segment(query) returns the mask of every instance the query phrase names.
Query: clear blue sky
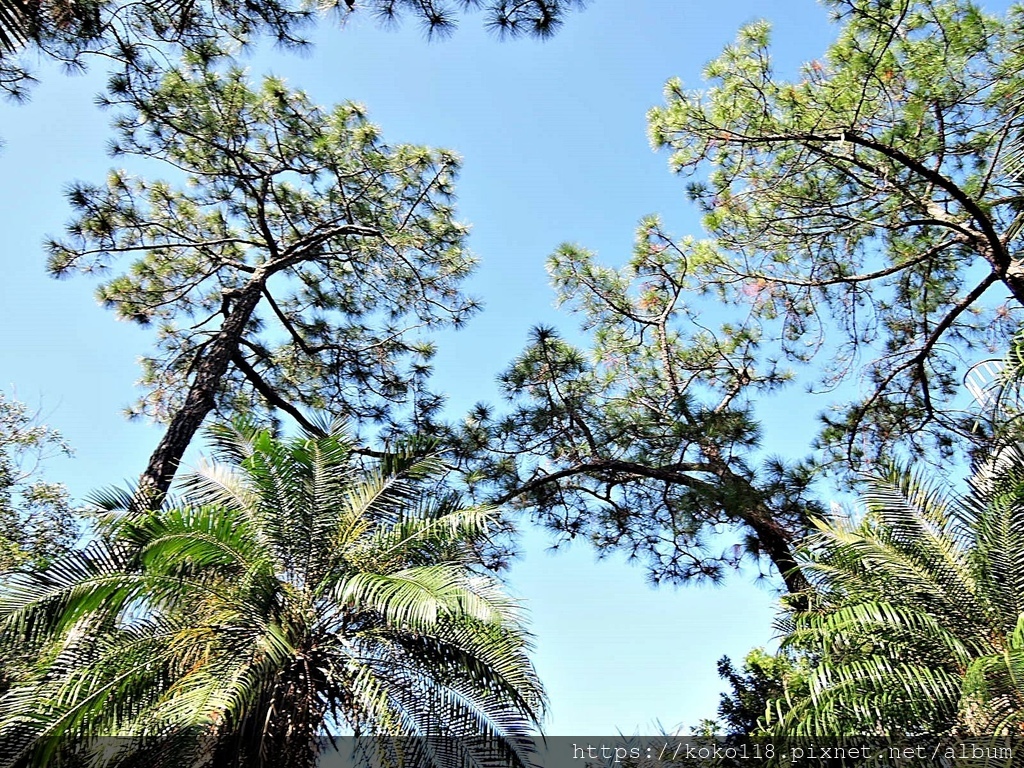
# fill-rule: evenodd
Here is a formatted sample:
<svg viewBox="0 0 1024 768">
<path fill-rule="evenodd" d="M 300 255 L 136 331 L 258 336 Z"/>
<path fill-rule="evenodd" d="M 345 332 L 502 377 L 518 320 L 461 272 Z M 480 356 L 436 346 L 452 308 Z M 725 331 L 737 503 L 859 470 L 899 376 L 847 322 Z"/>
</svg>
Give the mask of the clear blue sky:
<svg viewBox="0 0 1024 768">
<path fill-rule="evenodd" d="M 472 17 L 448 40 L 428 44 L 415 24 L 383 32 L 366 17 L 340 31 L 324 21 L 311 54 L 302 58 L 262 50 L 249 61 L 253 76 L 273 72 L 325 105 L 347 99 L 363 102 L 389 142 L 407 141 L 449 147 L 463 154 L 459 216 L 473 226 L 470 244 L 483 263 L 469 287 L 487 307 L 463 332 L 444 336 L 436 363 L 438 388 L 448 392 L 453 416 L 479 400 L 496 400 L 495 377 L 523 346 L 530 327 L 541 322 L 570 329 L 573 320 L 554 309 L 543 260 L 563 241 L 578 241 L 615 265 L 629 257 L 635 223 L 646 213 L 661 212 L 676 233 L 699 233 L 699 224 L 664 156 L 651 152 L 645 134 L 645 111 L 660 102 L 662 84 L 672 75 L 698 87 L 700 70 L 747 21 L 765 17 L 774 23 L 778 67 L 785 73 L 821 55 L 834 35 L 825 10 L 813 0 L 729 0 L 719 3 L 673 0 L 594 0 L 586 11 L 572 16 L 554 40 L 498 42 Z M 47 233 L 58 233 L 69 213 L 60 193 L 71 180 L 99 181 L 112 163 L 106 156 L 107 117 L 91 105 L 102 77 L 65 77 L 44 67 L 42 83 L 27 106 L 0 105 L 0 215 L 4 271 L 0 284 L 0 387 L 41 408 L 46 421 L 61 430 L 79 454 L 73 461 L 50 461 L 48 479 L 65 481 L 76 495 L 138 476 L 160 434 L 159 428 L 124 421 L 119 411 L 134 398 L 135 361 L 150 345 L 149 334 L 119 322 L 95 303 L 88 279 L 57 282 L 46 277 L 41 242 Z M 774 592 L 741 572 L 719 588 L 650 589 L 642 571 L 613 558 L 599 563 L 584 545 L 548 554 L 546 534 L 531 531 L 510 582 L 530 606 L 538 646 L 535 659 L 553 702 L 548 734 L 582 736 L 655 731 L 654 723 L 688 727 L 715 713 L 720 684 L 714 664 L 724 653 L 738 659 L 750 648 L 771 641 Z M 798 457 L 810 442 L 817 403 L 807 403 L 807 432 L 799 434 L 767 405 L 763 410 L 768 451 Z M 786 426 L 783 443 L 773 426 Z"/>
</svg>

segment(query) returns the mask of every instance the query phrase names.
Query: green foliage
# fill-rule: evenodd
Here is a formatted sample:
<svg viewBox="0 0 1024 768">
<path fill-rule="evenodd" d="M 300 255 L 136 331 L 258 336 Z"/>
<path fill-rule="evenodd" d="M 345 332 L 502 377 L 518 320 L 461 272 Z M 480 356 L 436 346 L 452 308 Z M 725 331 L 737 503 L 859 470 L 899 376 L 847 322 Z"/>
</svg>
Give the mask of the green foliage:
<svg viewBox="0 0 1024 768">
<path fill-rule="evenodd" d="M 47 28 L 73 27 L 76 34 L 87 40 L 99 35 L 99 4 L 91 2 L 44 2 L 35 3 L 24 0 L 4 0 L 0 5 L 0 58 L 9 57 L 30 41 L 41 41 Z"/>
<path fill-rule="evenodd" d="M 369 13 L 385 24 L 394 24 L 406 15 L 417 19 L 429 36 L 443 36 L 455 30 L 459 14 L 483 8 L 485 25 L 502 36 L 529 35 L 544 38 L 556 33 L 567 13 L 584 6 L 586 0 L 486 0 L 370 0 L 358 3 L 354 0 L 254 0 L 248 3 L 237 0 L 152 0 L 143 4 L 113 0 L 0 0 L 0 88 L 16 99 L 24 98 L 31 78 L 28 53 L 52 56 L 72 69 L 83 69 L 89 53 L 122 62 L 127 72 L 158 59 L 160 53 L 179 48 L 194 51 L 215 47 L 226 50 L 241 47 L 265 33 L 285 47 L 301 48 L 308 45 L 301 34 L 318 16 L 330 13 L 343 25 L 352 14 Z"/>
<path fill-rule="evenodd" d="M 24 404 L 0 392 L 0 578 L 7 578 L 14 572 L 43 568 L 70 551 L 78 537 L 79 517 L 63 484 L 48 482 L 39 477 L 42 462 L 53 453 L 70 455 L 71 451 L 58 432 L 39 422 L 37 414 L 30 413 Z M 0 692 L 6 691 L 11 684 L 23 678 L 31 666 L 32 649 L 23 646 L 0 648 Z"/>
<path fill-rule="evenodd" d="M 143 360 L 142 384 L 149 392 L 133 412 L 169 422 L 167 442 L 155 453 L 150 475 L 158 485 L 169 482 L 177 460 L 207 413 L 216 406 L 226 412 L 265 405 L 286 410 L 308 427 L 298 408 L 324 409 L 352 418 L 386 422 L 393 404 L 410 402 L 426 375 L 434 349 L 425 332 L 440 326 L 460 326 L 478 307 L 458 289 L 475 264 L 463 244 L 468 228 L 454 219 L 453 194 L 459 159 L 449 151 L 385 143 L 359 104 L 345 103 L 327 111 L 273 77 L 252 88 L 239 69 L 220 70 L 203 57 L 189 56 L 179 70 L 113 78 L 108 104 L 119 108 L 114 154 L 158 161 L 171 180 L 150 180 L 115 169 L 104 184 L 75 184 L 67 195 L 75 212 L 65 240 L 51 242 L 49 268 L 54 275 L 112 273 L 124 259 L 129 262 L 101 283 L 96 296 L 123 319 L 154 328 L 158 351 Z M 423 407 L 436 407 L 439 401 L 425 393 L 415 401 Z"/>
<path fill-rule="evenodd" d="M 918 455 L 933 448 L 946 455 L 969 425 L 949 405 L 958 388 L 963 362 L 974 362 L 977 347 L 1001 348 L 1017 324 L 1008 309 L 1024 300 L 1016 222 L 1024 204 L 1007 162 L 1024 123 L 1019 100 L 1024 69 L 1022 9 L 1014 6 L 1005 18 L 990 17 L 965 0 L 936 2 L 829 0 L 841 28 L 835 45 L 790 81 L 774 72 L 767 23 L 751 24 L 705 71 L 707 88 L 691 92 L 675 79 L 666 86 L 666 105 L 649 112 L 652 143 L 672 150 L 672 167 L 693 179 L 688 188 L 720 253 L 705 278 L 721 298 L 755 317 L 765 349 L 771 339 L 793 361 L 826 361 L 822 384 L 828 387 L 857 376 L 864 394 L 827 414 L 821 440 L 838 457 L 856 462 L 903 447 Z M 992 307 L 1001 292 L 1010 294 L 1010 306 Z"/>
<path fill-rule="evenodd" d="M 718 674 L 731 687 L 731 692 L 721 694 L 718 714 L 726 737 L 737 741 L 767 734 L 766 725 L 771 707 L 777 702 L 788 697 L 798 697 L 807 695 L 807 681 L 810 671 L 807 659 L 783 652 L 770 654 L 761 649 L 754 649 L 745 656 L 741 667 L 738 671 L 729 658 L 723 657 L 718 664 Z"/>
<path fill-rule="evenodd" d="M 151 391 L 136 412 L 166 421 L 188 391 L 187 377 L 236 297 L 250 284 L 261 283 L 264 317 L 251 316 L 244 335 L 244 357 L 285 399 L 346 414 L 383 416 L 383 407 L 374 401 L 402 400 L 413 372 L 399 370 L 401 357 L 427 362 L 433 348 L 409 339 L 410 330 L 448 323 L 461 324 L 477 305 L 457 293 L 458 282 L 472 271 L 474 260 L 462 247 L 467 228 L 454 220 L 451 205 L 459 159 L 453 153 L 408 145 L 388 146 L 359 104 L 347 103 L 326 111 L 272 77 L 251 89 L 241 70 L 214 71 L 194 61 L 145 85 L 116 80 L 110 102 L 127 109 L 118 117 L 114 154 L 154 158 L 185 175 L 179 182 L 142 179 L 115 169 L 103 185 L 76 183 L 67 196 L 76 213 L 66 240 L 52 243 L 49 267 L 53 275 L 109 273 L 121 259 L 132 259 L 123 272 L 102 282 L 96 297 L 122 319 L 155 328 L 159 355 L 144 360 L 142 384 Z"/>
<path fill-rule="evenodd" d="M 766 765 L 781 765 L 774 758 L 786 753 L 790 744 L 776 743 L 766 725 L 772 708 L 787 695 L 806 695 L 810 665 L 807 658 L 793 653 L 781 652 L 770 654 L 759 647 L 748 652 L 739 670 L 727 656 L 718 661 L 718 676 L 729 685 L 730 691 L 721 694 L 717 719 L 703 719 L 688 735 L 695 748 L 706 745 L 710 752 L 709 758 L 698 761 L 701 768 L 741 768 L 759 755 Z M 691 764 L 690 760 L 679 761 L 667 760 L 664 765 Z M 767 755 L 769 744 L 772 755 Z"/>
<path fill-rule="evenodd" d="M 783 618 L 784 646 L 809 656 L 814 666 L 806 692 L 792 691 L 777 702 L 770 732 L 781 736 L 835 736 L 882 733 L 892 736 L 968 737 L 1018 732 L 1024 719 L 1024 649 L 1020 618 L 1024 615 L 1024 451 L 1015 446 L 1001 450 L 973 477 L 971 493 L 958 499 L 925 478 L 896 470 L 874 480 L 863 498 L 867 508 L 863 521 L 823 521 L 801 557 L 801 568 L 816 588 L 807 607 Z"/>
<path fill-rule="evenodd" d="M 525 34 L 542 38 L 552 36 L 562 24 L 567 12 L 585 6 L 586 0 L 471 0 L 375 0 L 367 4 L 367 9 L 385 22 L 392 23 L 406 13 L 417 18 L 427 33 L 433 35 L 448 35 L 457 27 L 457 13 L 482 8 L 484 12 L 484 22 L 486 26 L 500 35 L 516 36 Z M 350 10 L 355 10 L 354 3 L 345 0 Z"/>
<path fill-rule="evenodd" d="M 21 567 L 42 567 L 70 549 L 78 535 L 77 520 L 68 492 L 63 485 L 44 481 L 38 477 L 40 462 L 51 452 L 70 455 L 71 451 L 58 432 L 38 422 L 36 416 L 28 412 L 25 405 L 0 393 L 0 575 Z"/>
<path fill-rule="evenodd" d="M 710 240 L 670 237 L 655 216 L 642 220 L 633 257 L 622 269 L 600 266 L 591 251 L 564 245 L 548 262 L 556 291 L 591 336 L 586 351 L 569 345 L 552 330 L 542 328 L 501 379 L 512 407 L 506 416 L 480 405 L 453 432 L 468 457 L 470 482 L 499 501 L 514 501 L 567 537 L 588 536 L 600 549 L 618 548 L 646 562 L 655 581 L 715 578 L 745 555 L 767 556 L 795 592 L 804 588 L 791 551 L 819 510 L 810 492 L 812 480 L 823 465 L 850 479 L 850 470 L 892 454 L 949 458 L 969 440 L 978 440 L 973 417 L 952 407 L 964 371 L 982 347 L 1001 348 L 1017 325 L 1013 312 L 1024 300 L 1017 233 L 1024 200 L 1007 162 L 1024 125 L 1020 104 L 1024 9 L 1012 8 L 1005 19 L 987 16 L 966 1 L 831 0 L 840 35 L 822 60 L 808 63 L 794 81 L 773 70 L 767 22 L 751 23 L 705 71 L 706 89 L 687 90 L 675 79 L 666 86 L 666 105 L 648 113 L 652 144 L 672 150 L 672 167 L 691 178 L 689 194 L 702 211 Z M 791 463 L 763 458 L 754 405 L 811 364 L 824 424 L 813 460 Z M 731 550 L 722 545 L 723 531 L 741 532 L 746 543 Z M 998 290 L 1010 291 L 1009 303 L 991 306 Z"/>
<path fill-rule="evenodd" d="M 529 765 L 532 729 L 545 706 L 540 685 L 526 655 L 528 641 L 515 604 L 477 563 L 472 544 L 488 533 L 494 514 L 488 509 L 462 507 L 455 496 L 436 492 L 437 460 L 400 452 L 369 472 L 355 464 L 350 439 L 334 425 L 317 434 L 283 441 L 241 422 L 211 431 L 217 463 L 207 464 L 182 482 L 181 496 L 157 512 L 116 513 L 107 521 L 106 538 L 40 572 L 11 579 L 0 596 L 4 644 L 48 642 L 36 679 L 9 692 L 0 702 L 0 729 L 6 746 L 2 764 L 63 765 L 65 760 L 111 760 L 113 765 L 195 765 L 204 754 L 218 766 L 315 766 L 318 738 L 345 728 L 363 736 L 410 735 L 427 738 L 408 743 L 412 765 Z M 116 506 L 132 494 L 106 493 L 104 504 Z"/>
<path fill-rule="evenodd" d="M 761 435 L 752 414 L 753 397 L 774 391 L 787 377 L 775 362 L 759 360 L 761 341 L 756 329 L 740 323 L 710 329 L 701 319 L 703 276 L 719 256 L 708 242 L 674 242 L 653 218 L 642 224 L 632 260 L 620 270 L 599 266 L 589 251 L 564 245 L 548 262 L 561 303 L 570 307 L 594 342 L 586 352 L 567 343 L 551 329 L 537 329 L 529 346 L 500 379 L 513 409 L 505 416 L 495 416 L 486 406 L 478 406 L 452 434 L 472 469 L 468 479 L 491 498 L 532 509 L 540 520 L 567 538 L 586 536 L 600 549 L 620 548 L 647 565 L 654 583 L 719 578 L 745 557 L 773 564 L 795 591 L 804 587 L 798 574 L 793 574 L 792 544 L 808 530 L 807 515 L 817 508 L 809 495 L 813 467 L 757 458 Z M 726 530 L 740 534 L 740 543 L 720 536 Z"/>
</svg>

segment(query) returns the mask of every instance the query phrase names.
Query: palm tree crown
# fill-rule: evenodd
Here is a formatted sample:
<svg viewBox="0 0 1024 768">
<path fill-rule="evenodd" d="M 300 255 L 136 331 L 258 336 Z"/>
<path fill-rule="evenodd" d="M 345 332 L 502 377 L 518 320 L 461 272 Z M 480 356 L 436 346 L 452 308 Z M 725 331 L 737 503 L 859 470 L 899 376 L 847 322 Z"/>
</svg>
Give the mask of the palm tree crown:
<svg viewBox="0 0 1024 768">
<path fill-rule="evenodd" d="M 838 521 L 819 524 L 819 532 L 809 540 L 801 566 L 815 587 L 806 610 L 795 611 L 783 621 L 785 645 L 805 653 L 816 663 L 808 693 L 778 704 L 774 729 L 781 734 L 804 736 L 838 735 L 941 736 L 1021 735 L 1024 715 L 1024 449 L 1018 446 L 1002 449 L 972 478 L 970 494 L 956 498 L 918 475 L 895 470 L 875 480 L 864 498 L 868 514 L 858 523 Z"/>
<path fill-rule="evenodd" d="M 439 463 L 407 453 L 389 456 L 369 473 L 353 462 L 352 446 L 337 427 L 323 436 L 281 440 L 242 424 L 212 431 L 218 462 L 205 465 L 184 481 L 180 498 L 156 512 L 113 515 L 106 540 L 40 574 L 19 576 L 0 595 L 3 632 L 8 641 L 48 644 L 38 678 L 9 692 L 0 703 L 0 731 L 15 765 L 19 760 L 54 766 L 74 747 L 77 757 L 100 754 L 102 736 L 118 736 L 115 763 L 192 765 L 313 766 L 322 739 L 338 733 L 415 736 L 404 744 L 406 765 L 529 765 L 533 733 L 544 705 L 541 687 L 527 656 L 528 642 L 515 603 L 505 596 L 498 582 L 475 565 L 471 544 L 486 534 L 493 513 L 481 508 L 462 508 L 451 494 L 426 492 Z M 110 493 L 106 505 L 131 502 L 127 494 Z"/>
</svg>

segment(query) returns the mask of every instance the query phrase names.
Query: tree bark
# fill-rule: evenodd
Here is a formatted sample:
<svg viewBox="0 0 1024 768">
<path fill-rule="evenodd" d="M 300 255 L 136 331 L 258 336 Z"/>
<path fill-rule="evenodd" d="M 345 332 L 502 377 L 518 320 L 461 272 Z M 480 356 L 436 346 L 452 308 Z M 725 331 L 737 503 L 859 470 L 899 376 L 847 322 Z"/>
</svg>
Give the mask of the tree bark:
<svg viewBox="0 0 1024 768">
<path fill-rule="evenodd" d="M 218 334 L 205 349 L 195 367 L 194 377 L 182 406 L 173 416 L 162 438 L 150 458 L 147 466 L 140 479 L 140 487 L 146 507 L 150 509 L 158 508 L 167 494 L 182 457 L 207 416 L 215 408 L 218 389 L 237 351 L 246 326 L 261 298 L 262 280 L 253 279 L 242 289 L 230 295 L 231 301 Z"/>
<path fill-rule="evenodd" d="M 761 501 L 759 492 L 748 479 L 734 472 L 713 447 L 706 447 L 706 452 L 711 455 L 711 461 L 705 465 L 678 465 L 670 467 L 649 466 L 638 462 L 610 459 L 599 459 L 557 471 L 529 482 L 491 501 L 495 506 L 500 506 L 541 486 L 579 475 L 600 479 L 603 472 L 615 472 L 627 476 L 644 477 L 692 487 L 705 487 L 710 498 L 716 489 L 705 481 L 698 481 L 686 474 L 687 470 L 713 472 L 721 483 L 740 487 L 743 495 L 750 499 L 750 507 L 742 509 L 721 508 L 734 519 L 748 526 L 756 536 L 763 552 L 778 571 L 789 594 L 803 593 L 811 587 L 798 565 L 794 550 L 794 535 L 776 521 L 772 510 Z M 629 482 L 623 477 L 619 482 Z"/>
<path fill-rule="evenodd" d="M 810 585 L 797 563 L 790 538 L 783 529 L 772 520 L 770 514 L 767 510 L 760 509 L 740 516 L 744 523 L 753 530 L 762 549 L 780 574 L 790 594 L 799 594 L 809 589 Z"/>
<path fill-rule="evenodd" d="M 703 447 L 721 483 L 736 485 L 743 489 L 742 495 L 750 499 L 750 506 L 744 509 L 726 510 L 731 512 L 754 532 L 764 552 L 778 571 L 790 594 L 805 593 L 811 586 L 800 569 L 795 557 L 793 534 L 777 522 L 774 513 L 762 500 L 761 494 L 749 479 L 736 473 L 722 457 L 717 447 L 710 444 Z"/>
</svg>

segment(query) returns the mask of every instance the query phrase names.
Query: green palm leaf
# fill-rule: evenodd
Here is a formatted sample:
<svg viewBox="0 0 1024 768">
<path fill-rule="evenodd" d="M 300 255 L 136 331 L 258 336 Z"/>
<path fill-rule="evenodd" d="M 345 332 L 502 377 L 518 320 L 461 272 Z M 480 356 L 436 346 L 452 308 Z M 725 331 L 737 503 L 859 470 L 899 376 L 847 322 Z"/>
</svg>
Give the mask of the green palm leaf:
<svg viewBox="0 0 1024 768">
<path fill-rule="evenodd" d="M 282 441 L 241 421 L 212 431 L 215 453 L 223 463 L 205 464 L 181 483 L 179 499 L 156 512 L 141 513 L 131 493 L 107 493 L 103 500 L 109 510 L 124 502 L 122 513 L 113 512 L 105 528 L 107 542 L 60 562 L 46 572 L 16 577 L 0 591 L 0 627 L 8 638 L 30 639 L 40 650 L 39 679 L 13 689 L 0 700 L 0 736 L 17 747 L 7 764 L 57 765 L 69 752 L 126 767 L 158 754 L 239 766 L 314 765 L 318 738 L 343 726 L 364 734 L 419 737 L 408 745 L 422 765 L 528 766 L 544 702 L 540 683 L 528 659 L 529 645 L 518 604 L 474 564 L 472 545 L 487 533 L 494 516 L 488 509 L 462 508 L 450 493 L 434 494 L 439 463 L 414 446 L 363 472 L 354 462 L 351 441 L 333 425 L 324 433 Z M 123 738 L 124 748 L 102 757 L 101 738 Z"/>
<path fill-rule="evenodd" d="M 959 498 L 923 475 L 896 468 L 872 479 L 863 499 L 865 510 L 861 520 L 820 521 L 801 554 L 801 568 L 815 587 L 804 605 L 785 615 L 779 623 L 786 647 L 815 661 L 807 692 L 777 701 L 772 708 L 771 727 L 777 735 L 826 736 L 885 734 L 892 736 L 973 736 L 1020 733 L 1024 718 L 1024 449 L 1009 445 L 976 472 L 968 495 Z"/>
</svg>

